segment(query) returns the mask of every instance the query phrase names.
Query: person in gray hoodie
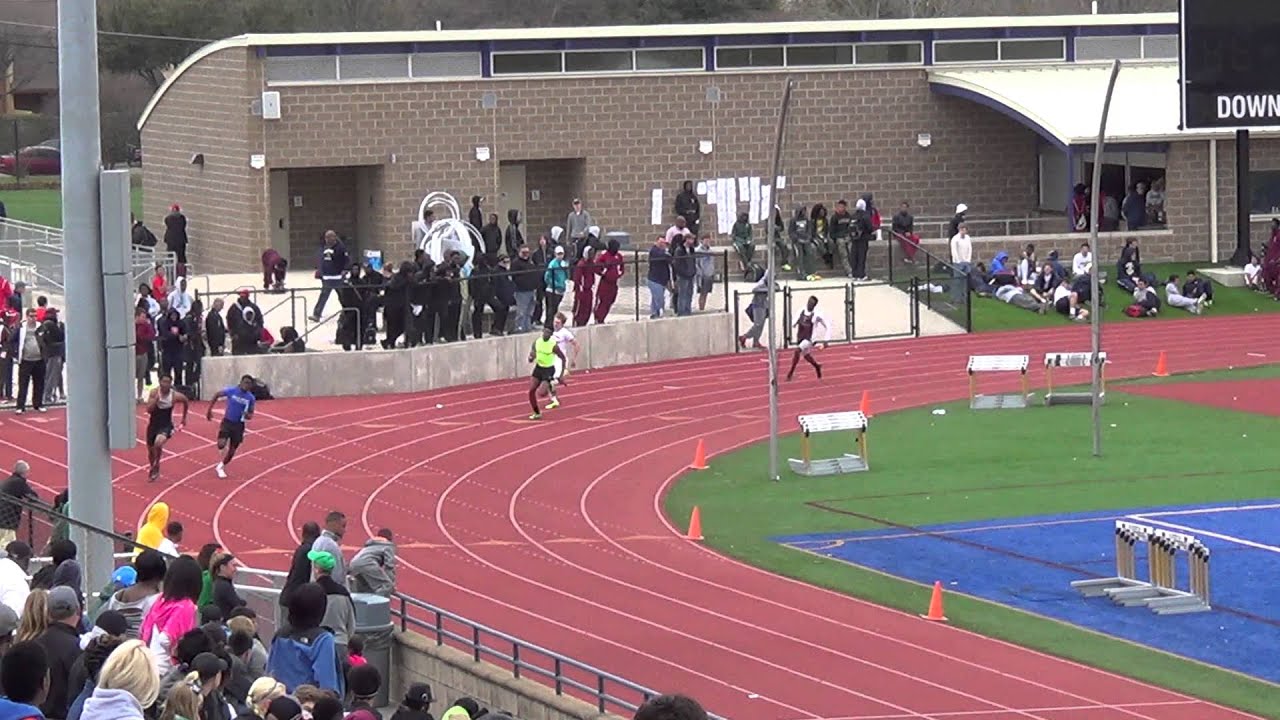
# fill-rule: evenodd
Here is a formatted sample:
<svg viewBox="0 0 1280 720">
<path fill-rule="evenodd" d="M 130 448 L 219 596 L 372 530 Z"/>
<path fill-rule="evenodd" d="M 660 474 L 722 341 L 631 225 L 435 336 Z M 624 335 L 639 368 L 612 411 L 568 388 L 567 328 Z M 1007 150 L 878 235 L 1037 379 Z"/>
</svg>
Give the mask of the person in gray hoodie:
<svg viewBox="0 0 1280 720">
<path fill-rule="evenodd" d="M 567 244 L 576 247 L 581 247 L 580 243 L 586 239 L 589 228 L 596 224 L 589 213 L 584 209 L 581 199 L 573 198 L 573 209 L 567 216 L 564 228 L 567 239 Z"/>
<path fill-rule="evenodd" d="M 392 531 L 386 527 L 379 530 L 376 536 L 368 540 L 362 549 L 355 554 L 348 568 L 349 586 L 353 592 L 370 593 L 388 597 L 395 591 L 397 552 Z"/>
<path fill-rule="evenodd" d="M 344 513 L 337 511 L 331 511 L 325 517 L 325 529 L 312 545 L 312 550 L 327 552 L 333 556 L 335 564 L 330 574 L 335 582 L 345 586 L 346 582 L 346 571 L 340 544 L 346 528 L 347 520 Z"/>
</svg>

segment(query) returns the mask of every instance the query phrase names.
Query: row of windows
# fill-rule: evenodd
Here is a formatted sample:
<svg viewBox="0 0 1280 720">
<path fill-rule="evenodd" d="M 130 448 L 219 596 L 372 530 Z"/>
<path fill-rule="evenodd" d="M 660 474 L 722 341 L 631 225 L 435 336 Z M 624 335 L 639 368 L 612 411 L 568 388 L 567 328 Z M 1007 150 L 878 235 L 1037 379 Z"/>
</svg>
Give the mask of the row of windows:
<svg viewBox="0 0 1280 720">
<path fill-rule="evenodd" d="M 312 56 L 268 56 L 266 74 L 268 83 L 327 82 L 371 80 L 472 78 L 481 76 L 481 55 L 477 52 Z M 553 74 L 700 71 L 706 66 L 703 48 L 657 49 L 573 51 L 500 52 L 491 54 L 493 76 Z M 769 68 L 904 65 L 918 65 L 924 62 L 923 42 L 892 42 L 851 44 L 732 47 L 715 49 L 715 66 L 719 69 L 765 69 Z M 933 42 L 933 61 L 938 64 L 1006 62 L 1063 61 L 1066 57 L 1066 40 L 1062 38 L 1033 39 L 951 40 Z M 1165 59 L 1178 57 L 1177 36 L 1118 36 L 1075 38 L 1076 59 L 1081 61 L 1115 59 Z"/>
</svg>

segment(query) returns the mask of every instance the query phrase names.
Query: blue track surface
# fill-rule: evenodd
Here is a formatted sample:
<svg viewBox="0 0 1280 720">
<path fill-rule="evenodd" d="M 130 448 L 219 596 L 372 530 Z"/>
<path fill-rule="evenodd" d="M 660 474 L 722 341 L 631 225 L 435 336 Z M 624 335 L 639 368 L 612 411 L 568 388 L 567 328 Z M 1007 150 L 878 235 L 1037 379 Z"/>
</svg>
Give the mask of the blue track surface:
<svg viewBox="0 0 1280 720">
<path fill-rule="evenodd" d="M 1214 506 L 1154 508 L 1098 513 L 1029 517 L 912 528 L 774 538 L 776 542 L 813 553 L 853 563 L 926 584 L 939 580 L 951 591 L 965 593 L 1276 682 L 1280 680 L 1280 524 L 1280 500 L 1251 502 L 1241 507 Z M 1069 587 L 1073 580 L 1114 575 L 1114 520 L 1137 517 L 1136 521 L 1198 536 L 1211 550 L 1212 613 L 1161 617 L 1144 608 L 1123 608 L 1101 598 L 1086 600 Z M 1180 585 L 1185 588 L 1186 568 L 1179 567 Z M 1145 572 L 1145 557 L 1139 556 L 1139 572 Z"/>
</svg>

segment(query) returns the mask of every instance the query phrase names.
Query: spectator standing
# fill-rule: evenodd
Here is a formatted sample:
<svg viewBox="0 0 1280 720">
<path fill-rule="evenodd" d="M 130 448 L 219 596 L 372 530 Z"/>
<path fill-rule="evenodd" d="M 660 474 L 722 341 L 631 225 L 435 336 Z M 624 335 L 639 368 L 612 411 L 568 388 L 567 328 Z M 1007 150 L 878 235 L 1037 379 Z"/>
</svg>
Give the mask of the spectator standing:
<svg viewBox="0 0 1280 720">
<path fill-rule="evenodd" d="M 486 307 L 492 310 L 492 318 L 490 328 L 490 335 L 503 335 L 505 331 L 509 305 L 498 297 L 498 285 L 500 276 L 505 272 L 499 265 L 498 256 L 486 253 L 477 257 L 469 282 L 472 306 L 471 319 L 472 334 L 476 338 L 483 338 L 484 312 Z"/>
<path fill-rule="evenodd" d="M 46 351 L 44 402 L 46 406 L 57 401 L 65 401 L 66 397 L 64 385 L 63 371 L 66 347 L 66 327 L 59 319 L 59 314 L 56 308 L 49 308 L 42 323 L 44 332 Z"/>
<path fill-rule="evenodd" d="M 135 388 L 139 404 L 146 401 L 146 388 L 150 381 L 151 357 L 156 336 L 155 329 L 146 309 L 139 307 L 135 312 Z"/>
<path fill-rule="evenodd" d="M 585 244 L 589 228 L 596 224 L 590 214 L 583 207 L 582 201 L 578 198 L 574 198 L 571 211 L 567 216 L 564 228 L 568 243 L 577 248 Z M 546 323 L 550 324 L 556 311 L 547 312 Z"/>
<path fill-rule="evenodd" d="M 33 553 L 29 545 L 23 541 L 13 540 L 5 546 L 6 557 L 0 560 L 0 603 L 12 610 L 16 618 L 20 617 L 30 592 L 27 576 L 27 569 Z"/>
<path fill-rule="evenodd" d="M 337 583 L 345 585 L 346 579 L 345 564 L 341 550 L 341 542 L 347 526 L 347 518 L 341 511 L 331 511 L 326 516 L 324 529 L 313 543 L 313 550 L 331 553 L 335 561 L 335 565 L 330 574 Z"/>
<path fill-rule="evenodd" d="M 1123 202 L 1121 211 L 1129 231 L 1135 231 L 1140 229 L 1147 223 L 1146 202 L 1147 189 L 1145 183 L 1140 182 L 1131 186 Z"/>
<path fill-rule="evenodd" d="M 186 272 L 188 237 L 188 222 L 186 217 L 183 213 L 179 204 L 175 203 L 171 205 L 169 214 L 164 218 L 165 229 L 164 236 L 164 242 L 168 250 L 174 253 L 178 264 L 178 276 L 185 276 Z"/>
<path fill-rule="evenodd" d="M 495 212 L 488 215 L 488 222 L 478 229 L 480 231 L 483 253 L 491 258 L 496 258 L 502 250 L 502 244 L 503 234 L 499 224 L 499 217 Z"/>
<path fill-rule="evenodd" d="M 187 289 L 187 281 L 185 277 L 178 277 L 174 284 L 174 288 L 168 295 L 168 302 L 170 309 L 178 312 L 180 317 L 185 317 L 190 310 L 194 299 L 191 294 Z"/>
<path fill-rule="evenodd" d="M 531 256 L 531 248 L 523 244 L 518 250 L 515 258 L 511 264 L 511 276 L 515 289 L 515 300 L 516 314 L 515 331 L 519 333 L 529 332 L 532 328 L 532 323 L 537 291 L 542 284 L 543 278 Z"/>
<path fill-rule="evenodd" d="M 213 602 L 221 611 L 224 617 L 230 617 L 232 611 L 247 604 L 244 598 L 239 595 L 235 587 L 233 579 L 236 571 L 237 563 L 235 556 L 229 553 L 222 552 L 213 556 L 210 566 L 210 572 L 213 584 Z"/>
<path fill-rule="evenodd" d="M 891 230 L 900 247 L 905 264 L 914 264 L 915 256 L 919 248 L 919 238 L 914 229 L 914 217 L 911 212 L 909 202 L 903 201 L 898 212 L 891 220 Z"/>
<path fill-rule="evenodd" d="M 696 268 L 695 286 L 698 298 L 698 311 L 705 311 L 707 299 L 714 287 L 716 274 L 715 253 L 711 246 L 711 234 L 703 234 L 695 248 Z"/>
<path fill-rule="evenodd" d="M 471 206 L 468 216 L 468 221 L 475 229 L 479 230 L 484 224 L 483 218 L 484 218 L 481 207 L 484 197 L 476 194 L 471 197 Z"/>
<path fill-rule="evenodd" d="M 7 544 L 17 539 L 17 532 L 24 509 L 22 503 L 39 502 L 39 496 L 29 483 L 30 465 L 25 461 L 19 460 L 14 463 L 13 473 L 0 486 L 0 525 L 0 542 Z"/>
<path fill-rule="evenodd" d="M 44 328 L 38 323 L 35 308 L 31 308 L 26 311 L 24 324 L 19 328 L 17 345 L 18 371 L 17 414 L 24 414 L 28 398 L 28 390 L 30 390 L 30 401 L 34 410 L 45 412 L 44 401 L 45 377 L 46 365 L 48 356 Z"/>
<path fill-rule="evenodd" d="M 954 277 L 951 289 L 951 297 L 955 304 L 959 305 L 963 302 L 968 292 L 969 275 L 972 271 L 972 243 L 968 233 L 967 225 L 961 222 L 955 235 L 950 240 L 950 260 L 954 269 L 953 273 Z"/>
<path fill-rule="evenodd" d="M 202 365 L 201 361 L 205 353 L 205 343 L 204 339 L 205 321 L 202 302 L 197 298 L 192 304 L 190 310 L 183 318 L 183 324 L 186 341 L 182 353 L 183 364 L 182 373 L 186 388 L 190 389 L 196 387 L 200 379 Z"/>
<path fill-rule="evenodd" d="M 125 636 L 130 639 L 139 639 L 142 622 L 161 595 L 161 586 L 164 581 L 167 567 L 166 557 L 157 550 L 146 549 L 134 558 L 135 583 L 112 594 L 105 604 L 105 610 L 112 610 L 120 613 L 129 625 Z"/>
<path fill-rule="evenodd" d="M 17 345 L 21 314 L 16 305 L 16 301 L 11 295 L 3 301 L 4 305 L 0 309 L 0 399 L 7 401 L 13 401 L 13 371 L 17 357 Z M 4 295 L 1 288 L 0 295 Z"/>
<path fill-rule="evenodd" d="M 545 288 L 544 292 L 545 304 L 545 312 L 543 316 L 543 325 L 550 325 L 558 312 L 567 290 L 570 273 L 564 246 L 556 245 L 553 252 L 553 257 L 547 264 L 544 274 Z"/>
<path fill-rule="evenodd" d="M 671 256 L 668 250 L 668 243 L 665 236 L 659 236 L 650 250 L 649 255 L 647 282 L 650 295 L 650 319 L 656 319 L 661 317 L 665 303 L 665 296 L 668 289 L 672 287 Z"/>
<path fill-rule="evenodd" d="M 843 266 L 852 275 L 851 258 L 849 254 L 853 241 L 857 233 L 857 229 L 854 216 L 849 212 L 847 200 L 842 199 L 836 202 L 834 213 L 830 217 L 829 229 L 831 242 L 835 253 L 833 260 L 837 267 Z"/>
<path fill-rule="evenodd" d="M 214 298 L 210 311 L 204 321 L 205 337 L 207 341 L 210 355 L 215 357 L 222 356 L 225 351 L 227 335 L 227 327 L 223 318 L 224 302 L 222 298 Z"/>
<path fill-rule="evenodd" d="M 279 597 L 279 604 L 283 607 L 287 607 L 289 595 L 298 587 L 310 581 L 312 572 L 310 562 L 307 557 L 321 531 L 317 523 L 309 521 L 302 526 L 300 543 L 293 553 L 289 570 Z"/>
<path fill-rule="evenodd" d="M 853 227 L 849 245 L 850 275 L 855 280 L 868 281 L 867 260 L 870 243 L 876 231 L 871 213 L 871 208 L 866 198 L 860 198 L 856 201 L 853 219 Z"/>
<path fill-rule="evenodd" d="M 44 716 L 39 707 L 44 705 L 49 691 L 50 669 L 46 652 L 42 646 L 33 642 L 20 642 L 11 646 L 0 661 L 0 683 L 4 691 L 4 697 L 0 699 L 0 717 L 16 720 L 43 720 Z"/>
<path fill-rule="evenodd" d="M 377 535 L 366 542 L 364 546 L 353 558 L 348 569 L 349 583 L 352 590 L 359 593 L 370 593 L 388 597 L 394 592 L 396 579 L 397 563 L 397 549 L 391 529 L 383 528 L 378 530 Z"/>
<path fill-rule="evenodd" d="M 675 310 L 677 316 L 686 316 L 692 314 L 692 303 L 697 273 L 697 265 L 695 253 L 695 237 L 690 233 L 681 235 L 678 239 L 678 244 L 673 254 L 672 269 L 675 285 Z"/>
<path fill-rule="evenodd" d="M 251 299 L 249 291 L 242 290 L 234 304 L 226 311 L 226 326 L 230 335 L 232 355 L 257 354 L 260 350 L 259 344 L 262 338 L 264 320 L 261 310 Z"/>
<path fill-rule="evenodd" d="M 272 640 L 268 665 L 269 674 L 284 684 L 288 691 L 294 692 L 302 685 L 312 685 L 341 695 L 344 690 L 333 632 L 323 629 L 322 624 L 327 608 L 327 595 L 322 587 L 314 583 L 307 583 L 295 589 L 288 602 L 288 630 L 277 634 Z M 286 716 L 290 720 L 295 716 Z"/>
<path fill-rule="evenodd" d="M 958 203 L 955 209 L 955 213 L 949 222 L 948 227 L 948 231 L 946 237 L 950 238 L 955 236 L 959 231 L 959 227 L 967 221 L 968 206 L 963 203 Z"/>
<path fill-rule="evenodd" d="M 110 654 L 100 670 L 98 684 L 84 706 L 82 720 L 144 720 L 144 711 L 154 705 L 159 694 L 160 678 L 156 673 L 152 654 L 141 641 L 127 641 Z"/>
<path fill-rule="evenodd" d="M 701 204 L 694 187 L 693 181 L 687 180 L 682 183 L 681 192 L 676 196 L 674 208 L 676 216 L 684 218 L 686 227 L 696 236 L 700 231 L 700 224 Z"/>
<path fill-rule="evenodd" d="M 168 375 L 176 385 L 183 386 L 184 354 L 187 342 L 186 325 L 180 312 L 176 309 L 170 307 L 157 324 L 158 339 L 157 343 L 160 359 L 160 376 Z"/>
<path fill-rule="evenodd" d="M 597 273 L 595 262 L 596 251 L 593 246 L 587 245 L 583 251 L 583 255 L 575 264 L 572 270 L 574 290 L 573 307 L 573 324 L 577 327 L 586 326 L 590 320 L 593 307 L 594 286 Z"/>
<path fill-rule="evenodd" d="M 412 224 L 411 229 L 411 235 L 413 246 L 416 250 L 420 250 L 424 248 L 426 239 L 434 222 L 434 211 L 428 207 L 423 209 L 421 217 Z"/>
<path fill-rule="evenodd" d="M 326 592 L 326 607 L 321 625 L 334 634 L 334 642 L 341 658 L 346 658 L 348 641 L 354 633 L 355 621 L 355 612 L 353 600 L 347 587 L 335 581 L 331 575 L 336 564 L 335 556 L 323 550 L 313 550 L 307 555 L 314 569 L 315 583 Z"/>
<path fill-rule="evenodd" d="M 73 693 L 68 685 L 72 667 L 82 652 L 80 645 L 78 630 L 81 619 L 81 604 L 75 589 L 60 585 L 49 592 L 48 603 L 49 625 L 36 641 L 45 650 L 49 669 L 49 685 L 47 697 L 40 707 L 46 719 L 65 719 L 70 703 L 80 688 L 75 688 Z"/>
<path fill-rule="evenodd" d="M 520 248 L 525 246 L 525 239 L 521 229 L 522 218 L 519 211 L 515 209 L 509 209 L 507 212 L 507 218 L 508 224 L 504 234 L 504 243 L 506 251 L 509 256 L 513 256 L 517 254 Z"/>
<path fill-rule="evenodd" d="M 753 228 L 750 222 L 748 213 L 739 213 L 737 220 L 731 229 L 731 242 L 738 255 L 741 267 L 750 280 L 749 272 L 754 262 L 754 256 L 755 248 L 753 236 Z"/>
<path fill-rule="evenodd" d="M 322 290 L 310 318 L 313 322 L 319 322 L 330 293 L 342 286 L 350 261 L 347 250 L 335 231 L 327 230 L 324 235 L 323 246 L 320 252 L 315 277 L 321 281 Z"/>
</svg>

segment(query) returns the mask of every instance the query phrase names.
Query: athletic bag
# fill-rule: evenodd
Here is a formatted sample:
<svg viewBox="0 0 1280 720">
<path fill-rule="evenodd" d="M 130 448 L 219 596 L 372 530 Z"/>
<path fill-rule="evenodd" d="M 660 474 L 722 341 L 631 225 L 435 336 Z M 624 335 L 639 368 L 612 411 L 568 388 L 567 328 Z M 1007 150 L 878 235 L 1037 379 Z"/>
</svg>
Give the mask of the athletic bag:
<svg viewBox="0 0 1280 720">
<path fill-rule="evenodd" d="M 1130 317 L 1136 318 L 1144 316 L 1146 312 L 1146 308 L 1139 304 L 1133 304 L 1126 307 L 1124 311 L 1125 314 Z"/>
</svg>

